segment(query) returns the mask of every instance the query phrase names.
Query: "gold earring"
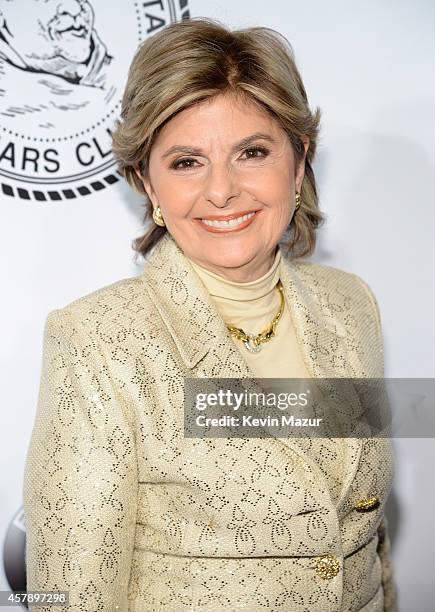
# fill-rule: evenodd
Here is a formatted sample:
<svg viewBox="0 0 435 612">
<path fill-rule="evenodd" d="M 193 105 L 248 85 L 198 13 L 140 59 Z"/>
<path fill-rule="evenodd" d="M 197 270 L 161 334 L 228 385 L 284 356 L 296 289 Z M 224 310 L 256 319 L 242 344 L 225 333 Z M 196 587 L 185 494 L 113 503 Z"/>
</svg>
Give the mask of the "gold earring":
<svg viewBox="0 0 435 612">
<path fill-rule="evenodd" d="M 153 211 L 153 219 L 156 224 L 163 227 L 165 226 L 165 222 L 162 216 L 160 206 L 157 206 Z"/>
<path fill-rule="evenodd" d="M 297 191 L 295 197 L 295 203 L 296 201 L 295 209 L 295 213 L 298 210 L 301 204 L 301 197 L 300 192 Z"/>
</svg>

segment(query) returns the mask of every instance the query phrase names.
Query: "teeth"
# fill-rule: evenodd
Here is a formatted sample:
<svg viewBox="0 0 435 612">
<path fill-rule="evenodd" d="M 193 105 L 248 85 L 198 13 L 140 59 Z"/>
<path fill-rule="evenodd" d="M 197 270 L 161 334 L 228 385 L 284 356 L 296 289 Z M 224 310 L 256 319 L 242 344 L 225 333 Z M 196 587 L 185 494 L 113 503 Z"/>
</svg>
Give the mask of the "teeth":
<svg viewBox="0 0 435 612">
<path fill-rule="evenodd" d="M 252 212 L 237 218 L 223 221 L 211 220 L 202 219 L 201 221 L 205 224 L 214 227 L 227 228 L 236 226 L 255 215 L 255 212 Z"/>
</svg>

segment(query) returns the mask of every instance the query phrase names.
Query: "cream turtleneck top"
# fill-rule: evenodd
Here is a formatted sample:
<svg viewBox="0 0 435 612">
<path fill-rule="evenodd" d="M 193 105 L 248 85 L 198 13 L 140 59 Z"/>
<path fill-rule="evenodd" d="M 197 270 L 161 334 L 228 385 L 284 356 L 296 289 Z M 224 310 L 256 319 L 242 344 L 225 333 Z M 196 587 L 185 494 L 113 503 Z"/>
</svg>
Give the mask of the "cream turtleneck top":
<svg viewBox="0 0 435 612">
<path fill-rule="evenodd" d="M 242 283 L 231 281 L 201 266 L 189 259 L 189 261 L 208 291 L 218 311 L 225 322 L 241 328 L 247 333 L 258 334 L 271 322 L 280 305 L 280 296 L 276 286 L 281 274 L 282 256 L 278 245 L 273 265 L 266 274 L 253 281 Z M 288 306 L 286 305 L 276 328 L 276 335 L 267 342 L 261 344 L 261 349 L 257 354 L 248 351 L 241 340 L 230 336 L 257 377 L 270 378 L 309 378 L 310 376 L 302 359 Z"/>
</svg>

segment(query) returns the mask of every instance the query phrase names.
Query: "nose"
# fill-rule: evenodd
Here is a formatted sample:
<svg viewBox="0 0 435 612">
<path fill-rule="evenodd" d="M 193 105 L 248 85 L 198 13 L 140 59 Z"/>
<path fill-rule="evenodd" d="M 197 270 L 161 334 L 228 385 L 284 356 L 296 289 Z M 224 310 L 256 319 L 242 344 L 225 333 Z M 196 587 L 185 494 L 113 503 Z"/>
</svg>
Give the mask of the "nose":
<svg viewBox="0 0 435 612">
<path fill-rule="evenodd" d="M 219 208 L 225 208 L 230 202 L 230 200 L 236 197 L 240 194 L 240 190 L 237 185 L 236 180 L 231 168 L 230 168 L 224 164 L 211 166 L 209 173 L 207 177 L 204 192 L 205 199 Z"/>
<path fill-rule="evenodd" d="M 82 9 L 80 2 L 77 0 L 62 0 L 58 5 L 57 10 L 59 14 L 67 14 L 72 16 L 73 18 L 77 16 L 81 13 Z"/>
</svg>

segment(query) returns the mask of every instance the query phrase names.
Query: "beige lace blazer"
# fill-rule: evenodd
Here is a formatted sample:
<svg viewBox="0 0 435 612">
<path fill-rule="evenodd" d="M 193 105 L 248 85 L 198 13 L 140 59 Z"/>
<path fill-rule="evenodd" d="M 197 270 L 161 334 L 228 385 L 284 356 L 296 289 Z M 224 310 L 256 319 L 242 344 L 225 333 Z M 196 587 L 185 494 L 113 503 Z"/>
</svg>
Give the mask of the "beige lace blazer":
<svg viewBox="0 0 435 612">
<path fill-rule="evenodd" d="M 26 528 L 27 590 L 68 590 L 70 603 L 66 608 L 30 607 L 41 612 L 63 609 L 76 612 L 234 611 L 343 612 L 394 612 L 396 606 L 384 509 L 392 484 L 394 459 L 389 438 L 346 438 L 344 476 L 338 501 L 330 495 L 329 484 L 338 460 L 332 444 L 294 438 L 190 439 L 183 436 L 183 377 L 255 378 L 186 257 L 169 234 L 165 234 L 150 254 L 141 275 L 116 282 L 49 313 L 45 324 L 42 369 L 37 412 L 25 468 L 23 492 Z M 383 352 L 379 313 L 373 293 L 358 276 L 327 266 L 284 258 L 282 281 L 306 366 L 313 377 L 383 377 Z M 362 512 L 354 508 L 358 502 L 377 495 L 381 503 Z M 358 412 L 359 400 L 349 389 L 349 404 Z"/>
</svg>

